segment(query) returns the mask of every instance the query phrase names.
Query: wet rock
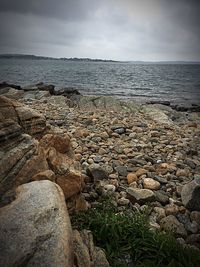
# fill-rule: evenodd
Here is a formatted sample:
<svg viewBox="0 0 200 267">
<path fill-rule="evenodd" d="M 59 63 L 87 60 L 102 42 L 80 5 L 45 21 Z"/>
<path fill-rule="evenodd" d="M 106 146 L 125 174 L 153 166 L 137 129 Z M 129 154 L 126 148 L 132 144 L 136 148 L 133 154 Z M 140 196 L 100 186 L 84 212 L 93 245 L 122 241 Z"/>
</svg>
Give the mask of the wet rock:
<svg viewBox="0 0 200 267">
<path fill-rule="evenodd" d="M 79 91 L 76 89 L 72 87 L 64 87 L 66 88 L 62 88 L 55 92 L 56 95 L 60 95 L 68 97 L 71 97 L 73 95 L 81 95 Z"/>
<path fill-rule="evenodd" d="M 20 90 L 22 89 L 21 86 L 13 84 L 11 84 L 6 82 L 2 82 L 1 84 L 0 82 L 0 89 L 2 90 L 4 88 L 8 88 L 9 87 Z"/>
<path fill-rule="evenodd" d="M 22 185 L 16 189 L 16 200 L 10 204 L 0 209 L 0 226 L 1 230 L 0 235 L 0 245 L 1 249 L 0 258 L 0 265 L 5 266 L 73 266 L 73 258 L 72 235 L 70 220 L 67 211 L 63 194 L 59 186 L 49 181 L 40 181 Z"/>
</svg>

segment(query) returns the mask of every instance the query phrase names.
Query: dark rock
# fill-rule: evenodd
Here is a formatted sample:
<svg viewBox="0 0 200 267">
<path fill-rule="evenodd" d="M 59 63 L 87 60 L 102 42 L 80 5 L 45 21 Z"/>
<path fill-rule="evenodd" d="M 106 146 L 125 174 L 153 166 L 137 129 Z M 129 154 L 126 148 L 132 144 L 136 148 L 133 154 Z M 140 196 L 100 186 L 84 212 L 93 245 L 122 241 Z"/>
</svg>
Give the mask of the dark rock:
<svg viewBox="0 0 200 267">
<path fill-rule="evenodd" d="M 169 198 L 165 192 L 161 190 L 156 191 L 154 192 L 155 194 L 156 200 L 162 204 L 165 205 L 169 203 Z"/>
<path fill-rule="evenodd" d="M 170 102 L 169 101 L 165 101 L 159 100 L 160 101 L 156 100 L 152 100 L 152 101 L 145 102 L 148 104 L 159 104 L 163 105 L 170 106 Z"/>
<path fill-rule="evenodd" d="M 193 245 L 199 248 L 200 250 L 200 234 L 193 234 L 189 235 L 186 239 L 186 243 L 192 245 Z"/>
<path fill-rule="evenodd" d="M 127 167 L 125 166 L 118 166 L 114 169 L 118 172 L 118 174 L 124 177 L 126 177 L 128 173 L 127 171 Z"/>
<path fill-rule="evenodd" d="M 55 95 L 55 89 L 54 91 L 55 87 L 56 86 L 49 84 L 51 85 L 43 84 L 45 83 L 42 83 L 38 84 L 38 89 L 42 91 L 50 91 L 48 92 L 52 95 Z"/>
<path fill-rule="evenodd" d="M 91 164 L 87 169 L 86 171 L 88 176 L 90 176 L 95 182 L 100 180 L 107 179 L 108 179 L 108 173 L 101 167 L 97 164 Z"/>
<path fill-rule="evenodd" d="M 21 88 L 22 90 L 21 86 L 15 85 L 13 84 L 9 84 L 5 82 L 1 83 L 0 84 L 0 89 L 4 88 L 9 87 L 20 90 Z"/>
<path fill-rule="evenodd" d="M 113 131 L 117 133 L 119 134 L 122 134 L 126 132 L 126 129 L 124 128 L 119 128 Z"/>
<path fill-rule="evenodd" d="M 118 130 L 122 133 L 124 133 L 126 131 L 126 127 L 122 124 L 116 124 L 111 126 L 111 130 L 116 132 L 116 130 Z"/>
<path fill-rule="evenodd" d="M 200 211 L 200 178 L 197 178 L 192 181 L 184 185 L 181 194 L 181 198 L 183 203 L 185 207 L 191 211 L 197 210 L 195 211 Z"/>
<path fill-rule="evenodd" d="M 156 175 L 153 177 L 156 181 L 157 181 L 161 183 L 162 184 L 167 184 L 168 182 L 166 178 Z"/>
<path fill-rule="evenodd" d="M 74 95 L 81 95 L 79 91 L 76 89 L 72 87 L 68 87 L 60 89 L 54 93 L 57 95 L 62 95 L 68 97 L 70 97 Z"/>
</svg>

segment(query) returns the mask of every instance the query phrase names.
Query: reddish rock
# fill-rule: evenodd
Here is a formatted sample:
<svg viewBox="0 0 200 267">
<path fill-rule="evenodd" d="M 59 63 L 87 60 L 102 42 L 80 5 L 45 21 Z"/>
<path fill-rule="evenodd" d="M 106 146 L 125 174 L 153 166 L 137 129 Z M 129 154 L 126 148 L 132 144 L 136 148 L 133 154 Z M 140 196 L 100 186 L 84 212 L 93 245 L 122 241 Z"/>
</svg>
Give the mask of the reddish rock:
<svg viewBox="0 0 200 267">
<path fill-rule="evenodd" d="M 134 173 L 129 173 L 127 176 L 127 180 L 128 184 L 132 184 L 130 183 L 134 182 L 138 180 L 138 176 Z"/>
<path fill-rule="evenodd" d="M 58 176 L 56 178 L 56 182 L 62 189 L 64 193 L 66 199 L 67 199 L 75 195 L 76 194 L 80 193 L 83 187 L 84 183 L 83 178 L 80 173 L 70 172 L 66 175 Z"/>
<path fill-rule="evenodd" d="M 63 154 L 71 152 L 72 149 L 70 143 L 70 139 L 68 135 L 66 134 L 61 135 L 55 134 L 46 134 L 40 141 L 40 146 L 41 146 L 46 149 L 50 148 L 51 147 L 55 148 L 56 151 Z"/>
</svg>

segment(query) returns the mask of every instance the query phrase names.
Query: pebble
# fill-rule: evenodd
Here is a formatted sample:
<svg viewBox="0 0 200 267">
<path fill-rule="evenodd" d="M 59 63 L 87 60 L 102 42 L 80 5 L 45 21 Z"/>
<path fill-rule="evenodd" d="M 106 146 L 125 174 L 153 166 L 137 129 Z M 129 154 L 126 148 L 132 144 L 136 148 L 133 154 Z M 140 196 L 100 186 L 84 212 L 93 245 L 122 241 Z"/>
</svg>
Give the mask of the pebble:
<svg viewBox="0 0 200 267">
<path fill-rule="evenodd" d="M 160 188 L 160 184 L 159 182 L 154 180 L 155 179 L 150 178 L 146 178 L 144 179 L 143 180 L 143 186 L 145 189 L 158 190 Z"/>
<path fill-rule="evenodd" d="M 124 206 L 124 205 L 128 205 L 130 203 L 129 199 L 128 199 L 124 197 L 123 197 L 117 200 L 117 202 L 118 204 Z"/>
<path fill-rule="evenodd" d="M 126 177 L 127 175 L 127 167 L 125 166 L 117 166 L 115 169 L 119 175 Z"/>
<path fill-rule="evenodd" d="M 137 175 L 134 173 L 129 173 L 127 176 L 127 180 L 128 184 L 130 184 L 137 181 L 138 179 Z"/>
<path fill-rule="evenodd" d="M 159 122 L 155 121 L 140 108 L 135 116 L 130 112 L 124 112 L 123 107 L 118 110 L 95 110 L 79 109 L 72 107 L 68 107 L 65 103 L 53 104 L 47 98 L 40 102 L 34 101 L 26 103 L 31 107 L 45 114 L 49 121 L 52 121 L 55 126 L 60 120 L 62 129 L 71 136 L 71 144 L 75 153 L 75 160 L 81 162 L 82 173 L 85 178 L 86 188 L 86 199 L 96 206 L 94 201 L 98 202 L 99 194 L 94 189 L 94 184 L 100 181 L 105 182 L 100 188 L 115 195 L 118 205 L 122 208 L 131 208 L 136 209 L 149 201 L 154 208 L 153 210 L 155 223 L 160 223 L 160 221 L 168 217 L 181 214 L 184 217 L 187 212 L 180 198 L 183 186 L 190 180 L 200 177 L 200 164 L 199 157 L 200 145 L 199 138 L 200 134 L 198 117 L 189 121 L 186 117 L 182 118 L 184 113 L 177 113 L 172 126 L 166 126 Z M 195 233 L 191 244 L 196 244 L 197 236 L 200 230 L 197 232 L 197 226 L 200 222 L 200 213 L 195 205 L 186 224 L 181 236 L 185 238 L 185 234 Z M 130 190 L 136 190 L 137 194 L 141 194 L 139 200 L 131 198 Z M 144 190 L 150 190 L 149 199 L 146 194 Z M 96 165 L 92 171 L 88 170 Z M 168 114 L 173 114 L 170 110 Z M 132 204 L 128 205 L 131 200 Z"/>
</svg>

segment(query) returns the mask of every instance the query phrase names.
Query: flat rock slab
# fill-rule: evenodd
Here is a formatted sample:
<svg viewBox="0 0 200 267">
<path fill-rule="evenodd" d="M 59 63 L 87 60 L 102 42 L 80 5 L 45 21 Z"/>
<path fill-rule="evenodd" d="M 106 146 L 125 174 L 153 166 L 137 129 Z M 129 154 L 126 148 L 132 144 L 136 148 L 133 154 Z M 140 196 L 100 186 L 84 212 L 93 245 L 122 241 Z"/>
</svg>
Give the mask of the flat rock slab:
<svg viewBox="0 0 200 267">
<path fill-rule="evenodd" d="M 47 266 L 53 267 L 57 266 L 62 267 L 69 267 L 73 266 L 73 260 L 72 233 L 70 221 L 67 210 L 63 193 L 59 186 L 49 181 L 45 180 L 41 181 L 33 182 L 19 186 L 16 190 L 16 199 L 10 204 L 0 209 L 0 266 Z"/>
<path fill-rule="evenodd" d="M 128 197 L 132 203 L 135 203 L 144 204 L 148 202 L 154 201 L 155 199 L 155 197 L 154 192 L 148 189 L 144 189 L 134 188 L 129 187 L 126 191 L 128 195 Z"/>
</svg>

